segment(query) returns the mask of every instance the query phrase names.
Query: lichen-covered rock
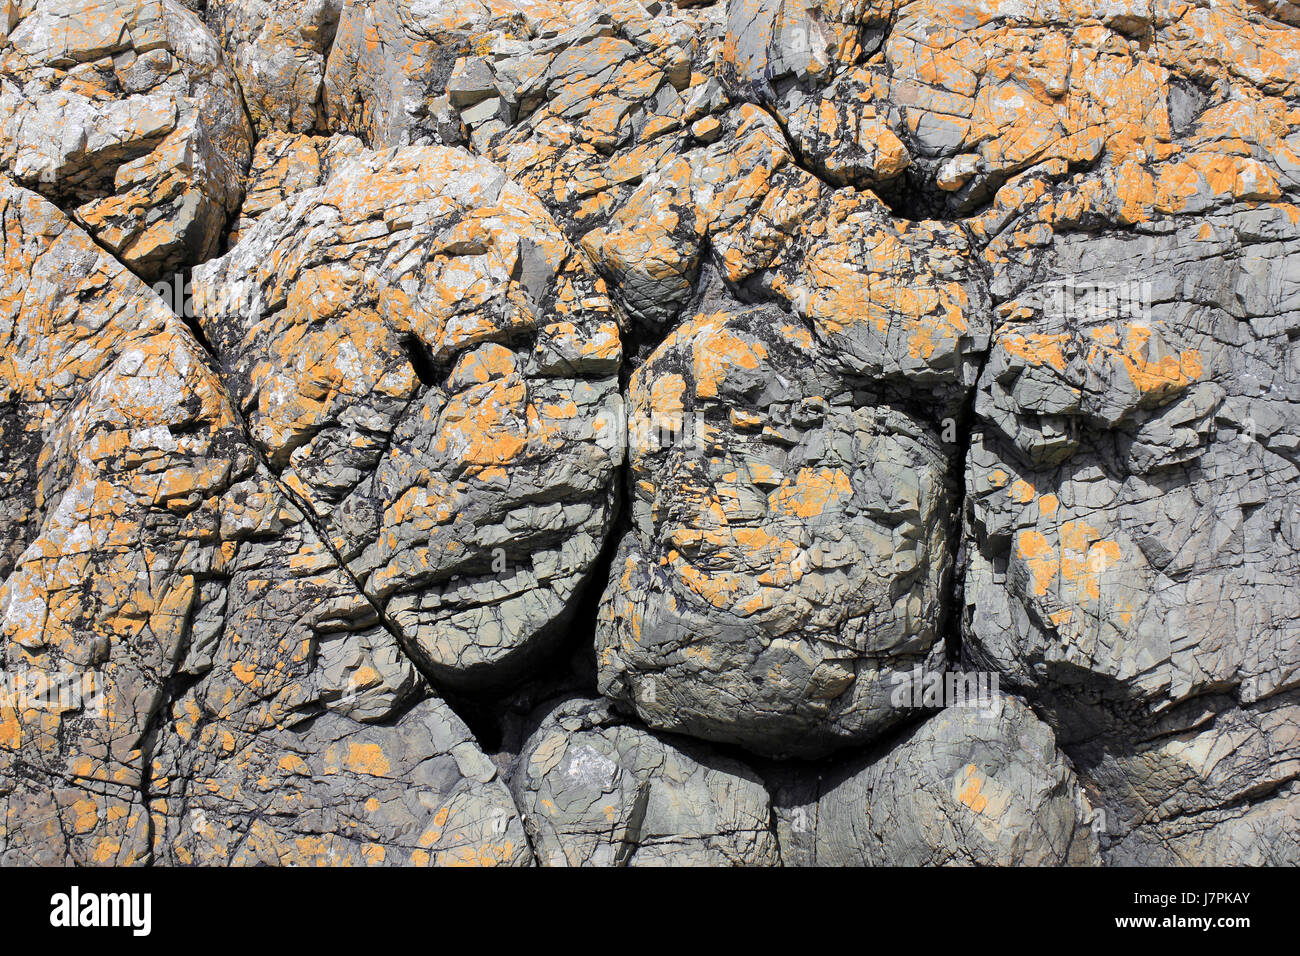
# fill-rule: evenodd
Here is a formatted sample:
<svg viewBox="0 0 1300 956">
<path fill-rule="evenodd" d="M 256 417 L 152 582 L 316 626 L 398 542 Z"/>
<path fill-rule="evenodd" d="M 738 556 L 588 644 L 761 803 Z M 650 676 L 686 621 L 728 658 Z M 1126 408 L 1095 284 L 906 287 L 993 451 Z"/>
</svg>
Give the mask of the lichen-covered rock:
<svg viewBox="0 0 1300 956">
<path fill-rule="evenodd" d="M 247 412 L 251 436 L 275 470 L 316 514 L 334 547 L 421 664 L 449 683 L 470 687 L 514 678 L 566 627 L 612 521 L 614 470 L 624 454 L 617 374 L 621 358 L 618 324 L 602 286 L 536 200 L 508 181 L 499 169 L 458 149 L 412 147 L 357 156 L 337 166 L 328 181 L 265 213 L 228 256 L 195 271 L 195 293 L 200 320 L 220 357 L 230 389 Z"/>
<path fill-rule="evenodd" d="M 750 240 L 747 230 L 776 184 L 802 185 L 778 122 L 754 106 L 741 106 L 719 131 L 713 143 L 690 151 L 651 173 L 604 224 L 584 234 L 581 245 L 613 287 L 616 299 L 631 317 L 656 330 L 671 323 L 693 294 L 707 242 L 728 278 L 736 283 L 771 261 L 770 246 Z"/>
<path fill-rule="evenodd" d="M 902 131 L 901 111 L 888 100 L 888 80 L 880 71 L 854 67 L 823 89 L 809 93 L 796 86 L 788 91 L 779 104 L 778 114 L 797 152 L 820 176 L 837 185 L 870 186 L 895 180 L 910 166 L 910 154 L 900 138 Z"/>
<path fill-rule="evenodd" d="M 152 808 L 163 832 L 160 863 L 209 865 L 525 866 L 533 860 L 515 806 L 493 763 L 478 748 L 465 726 L 441 701 L 427 698 L 391 723 L 362 725 L 332 712 L 255 736 L 238 736 L 233 754 L 220 738 L 233 732 L 224 720 L 191 725 L 181 710 L 175 728 L 182 741 L 190 731 L 209 746 L 187 747 L 191 742 L 178 743 L 182 755 L 176 764 L 159 761 L 164 774 L 183 771 L 185 786 L 173 794 L 174 781 L 163 775 L 154 785 L 160 796 Z"/>
<path fill-rule="evenodd" d="M 943 658 L 941 596 L 949 562 L 947 465 L 937 437 L 923 421 L 888 406 L 874 405 L 836 376 L 806 328 L 793 317 L 770 307 L 701 314 L 677 328 L 633 376 L 628 389 L 633 528 L 619 548 L 603 603 L 596 643 L 602 692 L 628 703 L 646 723 L 777 755 L 817 755 L 847 743 L 868 740 L 901 718 L 889 701 L 894 674 Z"/>
<path fill-rule="evenodd" d="M 261 136 L 273 131 L 306 132 L 325 129 L 324 81 L 326 57 L 333 40 L 344 0 L 207 0 L 204 14 L 207 23 L 228 54 L 241 87 L 250 118 Z"/>
<path fill-rule="evenodd" d="M 965 232 L 959 225 L 936 221 L 911 222 L 894 218 L 886 207 L 870 193 L 823 190 L 817 203 L 807 202 L 786 244 L 775 254 L 760 282 L 810 323 L 846 374 L 861 377 L 900 396 L 938 398 L 948 413 L 966 402 L 989 348 L 991 302 L 983 272 Z"/>
<path fill-rule="evenodd" d="M 140 276 L 150 278 L 198 263 L 218 252 L 227 217 L 237 209 L 253 142 L 239 87 L 212 35 L 197 16 L 174 0 L 41 0 L 20 6 L 0 51 L 0 170 L 61 205 L 105 247 Z"/>
<path fill-rule="evenodd" d="M 691 141 L 688 126 L 719 111 L 727 100 L 711 74 L 710 59 L 722 41 L 716 6 L 688 10 L 661 3 L 655 16 L 634 0 L 611 3 L 556 4 L 566 22 L 536 29 L 526 44 L 502 38 L 486 45 L 477 61 L 492 78 L 490 98 L 461 111 L 473 143 L 509 170 L 512 176 L 540 197 L 574 239 L 604 221 L 613 206 L 635 188 L 639 180 L 682 150 Z"/>
<path fill-rule="evenodd" d="M 12 0 L 0 16 L 0 863 L 730 863 L 1263 864 L 1300 862 L 1300 176 L 1300 17 L 1293 2 L 957 0 Z M 983 673 L 1013 696 L 985 715 L 953 705 L 923 720 L 894 697 L 914 671 Z M 196 291 L 177 316 L 138 279 L 182 289 Z"/>
<path fill-rule="evenodd" d="M 279 203 L 303 191 L 324 184 L 339 161 L 364 150 L 360 140 L 353 136 L 339 133 L 329 137 L 273 132 L 258 141 L 247 178 L 247 185 L 237 219 L 232 223 L 226 242 L 232 247 L 260 216 Z"/>
<path fill-rule="evenodd" d="M 1296 43 L 1291 33 L 1231 5 L 1159 14 L 1161 68 L 1156 100 L 1170 115 L 1137 150 L 1111 138 L 1096 169 L 1073 173 L 1059 156 L 1009 181 L 968 228 L 985 249 L 996 309 L 990 351 L 976 401 L 977 425 L 967 460 L 966 647 L 975 662 L 998 669 L 1043 711 L 1106 811 L 1116 859 L 1238 864 L 1264 858 L 1243 846 L 1244 834 L 1269 832 L 1282 860 L 1297 840 L 1287 789 L 1298 753 L 1294 735 L 1277 729 L 1300 672 L 1300 604 L 1293 582 L 1298 566 L 1295 498 L 1300 430 L 1296 337 L 1300 314 L 1296 269 L 1300 216 L 1296 206 L 1294 93 L 1277 70 Z M 1265 34 L 1278 42 L 1277 56 L 1255 68 L 1188 55 L 1231 27 L 1242 50 Z"/>
<path fill-rule="evenodd" d="M 0 834 L 4 863 L 285 862 L 346 858 L 357 862 L 410 861 L 518 863 L 530 858 L 506 788 L 458 719 L 434 698 L 405 710 L 423 692 L 419 675 L 305 514 L 258 460 L 220 384 L 186 329 L 140 281 L 115 264 L 53 206 L 16 186 L 4 185 L 3 208 L 13 265 L 25 264 L 23 279 L 7 270 L 6 300 L 15 304 L 2 361 L 12 373 L 9 398 L 37 449 L 26 524 L 4 523 L 5 540 L 25 543 L 0 587 L 3 695 L 0 699 Z M 265 820 L 251 827 L 270 767 L 284 776 L 277 791 L 299 842 L 282 846 Z M 369 814 L 370 828 L 312 843 L 328 813 Z M 129 338 L 101 320 L 128 309 L 146 319 Z M 89 288 L 106 311 L 72 305 Z M 190 808 L 192 817 L 168 816 L 169 807 Z M 35 368 L 62 369 L 55 376 L 30 376 Z M 418 842 L 410 823 L 430 821 Z"/>
<path fill-rule="evenodd" d="M 547 866 L 771 866 L 779 862 L 767 791 L 757 775 L 738 761 L 709 753 L 702 745 L 655 735 L 614 715 L 607 703 L 571 699 L 548 711 L 522 751 L 512 785 L 541 865 Z"/>
<path fill-rule="evenodd" d="M 163 693 L 158 673 L 169 671 L 178 641 L 174 620 L 183 590 L 181 575 L 150 575 L 138 547 L 138 525 L 153 503 L 160 536 L 177 535 L 171 553 L 185 550 L 184 535 L 164 499 L 174 489 L 184 499 L 182 462 L 174 472 L 148 468 L 151 435 L 145 430 L 135 451 L 128 430 L 107 429 L 95 442 L 84 441 L 98 421 L 122 411 L 145 411 L 151 400 L 150 385 L 133 375 L 144 359 L 142 345 L 163 335 L 172 316 L 143 284 L 129 276 L 56 208 L 35 194 L 0 179 L 0 218 L 6 242 L 0 329 L 0 378 L 4 412 L 0 452 L 0 723 L 0 863 L 134 863 L 149 858 L 148 816 L 140 800 L 143 736 Z M 180 480 L 172 490 L 158 487 L 167 477 Z M 109 373 L 124 362 L 134 368 Z"/>
<path fill-rule="evenodd" d="M 444 94 L 457 59 L 473 50 L 478 39 L 493 29 L 519 28 L 523 22 L 522 8 L 530 5 L 509 0 L 456 0 L 429 4 L 413 0 L 341 0 L 341 10 L 324 77 L 324 100 L 330 130 L 354 133 L 374 147 L 452 143 L 458 140 L 459 123 Z"/>
<path fill-rule="evenodd" d="M 940 865 L 1025 866 L 1095 865 L 1100 862 L 1097 836 L 1090 825 L 1091 807 L 1057 747 L 1051 731 L 1023 704 L 1011 697 L 994 696 L 979 704 L 950 707 L 927 721 L 876 759 L 856 760 L 820 780 L 804 773 L 776 793 L 777 815 L 784 863 L 796 866 L 915 866 Z"/>
<path fill-rule="evenodd" d="M 738 94 L 764 102 L 772 100 L 782 86 L 798 83 L 807 86 L 821 85 L 879 45 L 881 28 L 889 23 L 895 3 L 869 3 L 864 0 L 726 0 L 727 27 L 726 42 L 722 52 L 721 75 Z"/>
<path fill-rule="evenodd" d="M 939 187 L 931 196 L 942 206 L 969 211 L 1015 174 L 1043 161 L 1091 164 L 1106 154 L 1135 157 L 1138 164 L 1171 156 L 1171 135 L 1178 123 L 1211 89 L 1216 100 L 1243 79 L 1270 95 L 1294 95 L 1300 42 L 1291 26 L 1256 14 L 1244 0 L 1213 4 L 1122 2 L 1095 4 L 1065 0 L 1036 4 L 1006 4 L 971 0 L 937 12 L 931 0 L 900 2 L 881 52 L 891 83 L 890 97 L 900 108 L 919 181 Z"/>
</svg>

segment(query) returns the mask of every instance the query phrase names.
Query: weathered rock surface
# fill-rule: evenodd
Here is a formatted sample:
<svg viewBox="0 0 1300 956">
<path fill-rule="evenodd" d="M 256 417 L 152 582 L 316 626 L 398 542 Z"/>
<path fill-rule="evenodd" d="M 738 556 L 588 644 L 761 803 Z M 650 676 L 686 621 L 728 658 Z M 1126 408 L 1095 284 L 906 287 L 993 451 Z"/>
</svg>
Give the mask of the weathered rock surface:
<svg viewBox="0 0 1300 956">
<path fill-rule="evenodd" d="M 1293 3 L 860 0 L 206 0 L 21 0 L 0 8 L 0 692 L 0 860 L 6 863 L 995 864 L 1300 864 L 1300 20 Z M 999 679 L 996 714 L 935 699 L 926 713 L 897 703 L 900 679 L 961 671 Z M 181 320 L 138 279 L 183 287 L 193 270 L 194 301 Z"/>
<path fill-rule="evenodd" d="M 705 747 L 677 738 L 659 737 L 615 715 L 607 702 L 570 700 L 549 711 L 523 749 L 512 785 L 540 863 L 546 866 L 769 866 L 779 862 L 767 791 L 757 775 L 738 761 L 710 754 Z"/>
<path fill-rule="evenodd" d="M 194 264 L 217 254 L 228 216 L 237 209 L 253 143 L 238 84 L 213 37 L 196 15 L 174 0 L 40 0 L 17 7 L 0 48 L 0 170 L 58 203 L 124 264 L 147 280 Z"/>
<path fill-rule="evenodd" d="M 1100 860 L 1097 837 L 1089 825 L 1091 810 L 1076 778 L 1062 759 L 1050 730 L 1015 698 L 993 697 L 983 706 L 950 707 L 927 721 L 878 759 L 853 762 L 823 780 L 802 779 L 777 792 L 777 814 L 784 863 L 804 866 L 949 865 L 1023 866 L 1096 865 Z"/>
<path fill-rule="evenodd" d="M 33 454 L 33 474 L 1 528 L 11 557 L 0 592 L 5 697 L 0 703 L 0 786 L 6 811 L 0 827 L 4 862 L 73 863 L 308 861 L 329 853 L 417 862 L 418 853 L 483 862 L 526 862 L 529 854 L 503 782 L 454 714 L 432 697 L 402 714 L 406 702 L 425 691 L 414 668 L 304 514 L 258 461 L 221 386 L 190 335 L 153 294 L 50 204 L 17 186 L 5 185 L 2 200 L 11 261 L 6 271 L 6 398 Z M 267 763 L 294 782 L 331 776 L 296 806 L 316 810 L 285 825 L 302 838 L 292 847 L 239 814 L 264 809 Z M 322 814 L 362 815 L 371 799 L 383 805 L 350 837 L 320 836 Z M 209 812 L 227 843 L 199 827 L 176 836 L 183 818 L 165 816 L 171 806 Z M 317 763 L 316 778 L 291 760 L 305 749 Z M 140 320 L 118 328 L 102 320 L 125 313 Z M 410 825 L 428 820 L 423 844 L 414 842 Z M 202 832 L 213 837 L 192 850 L 186 842 Z M 196 682 L 195 688 L 173 701 L 174 687 Z M 385 762 L 410 772 L 389 777 Z"/>
<path fill-rule="evenodd" d="M 474 687 L 516 677 L 550 642 L 562 636 L 613 520 L 613 472 L 622 459 L 619 328 L 602 284 L 560 234 L 538 201 L 508 181 L 501 170 L 458 149 L 408 147 L 358 156 L 337 166 L 329 181 L 264 214 L 229 255 L 195 271 L 195 293 L 200 320 L 217 352 L 237 402 L 247 410 L 251 436 L 275 472 L 314 510 L 333 547 L 419 662 L 451 685 Z"/>
<path fill-rule="evenodd" d="M 676 329 L 633 376 L 628 389 L 633 528 L 620 547 L 604 599 L 597 639 L 601 691 L 629 704 L 649 725 L 735 743 L 766 754 L 815 756 L 837 745 L 868 739 L 903 717 L 889 702 L 894 676 L 919 664 L 936 667 L 943 657 L 940 596 L 946 576 L 949 493 L 938 438 L 922 421 L 892 408 L 864 402 L 834 374 L 805 326 L 769 307 L 699 315 Z"/>
<path fill-rule="evenodd" d="M 1231 863 L 1296 858 L 1291 791 L 1297 753 L 1288 698 L 1296 686 L 1300 651 L 1295 494 L 1300 427 L 1296 335 L 1300 314 L 1296 270 L 1300 245 L 1293 147 L 1294 95 L 1282 64 L 1298 50 L 1293 32 L 1231 5 L 1174 13 L 1161 8 L 1158 24 L 1125 21 L 1124 31 L 1159 28 L 1161 58 L 1145 95 L 1157 116 L 1130 145 L 1113 129 L 1097 168 L 1070 176 L 1064 162 L 1044 162 L 1007 184 L 970 230 L 985 243 L 997 316 L 975 407 L 979 422 L 967 461 L 969 567 L 966 580 L 966 647 L 975 663 L 1000 670 L 1046 714 L 1108 814 L 1118 858 Z M 1276 54 L 1251 67 L 1191 55 L 1228 29 L 1244 49 L 1267 38 Z M 1247 834 L 1266 834 L 1273 848 L 1256 848 Z M 1230 781 L 1220 775 L 1232 765 L 1250 769 Z"/>
<path fill-rule="evenodd" d="M 304 132 L 325 128 L 324 78 L 327 55 L 335 34 L 344 0 L 207 0 L 203 16 L 227 53 L 243 92 L 244 101 L 256 130 L 263 136 L 273 131 Z"/>
<path fill-rule="evenodd" d="M 492 29 L 520 28 L 524 19 L 523 9 L 531 5 L 510 0 L 453 0 L 447 3 L 421 3 L 408 0 L 341 0 L 336 33 L 329 53 L 324 82 L 324 100 L 331 129 L 358 134 L 374 147 L 452 143 L 460 140 L 460 124 L 444 95 L 457 58 L 473 50 Z"/>
<path fill-rule="evenodd" d="M 344 134 L 329 136 L 272 132 L 258 141 L 247 177 L 247 185 L 239 212 L 228 233 L 227 244 L 233 247 L 258 218 L 273 207 L 303 191 L 324 184 L 339 161 L 362 151 L 365 147 L 357 137 Z"/>
</svg>

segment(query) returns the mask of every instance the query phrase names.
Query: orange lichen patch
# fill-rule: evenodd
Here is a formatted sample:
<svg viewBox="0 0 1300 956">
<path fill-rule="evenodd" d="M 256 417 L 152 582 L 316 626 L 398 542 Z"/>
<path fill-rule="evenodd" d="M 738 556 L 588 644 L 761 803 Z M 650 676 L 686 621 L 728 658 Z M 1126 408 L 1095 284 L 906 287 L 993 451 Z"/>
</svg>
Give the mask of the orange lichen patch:
<svg viewBox="0 0 1300 956">
<path fill-rule="evenodd" d="M 1162 169 L 1157 186 L 1156 209 L 1166 213 L 1176 213 L 1186 208 L 1190 198 L 1206 191 L 1210 196 L 1255 201 L 1275 201 L 1282 198 L 1282 192 L 1272 171 L 1257 159 L 1218 152 L 1201 151 L 1193 154 L 1181 161 L 1170 164 Z"/>
<path fill-rule="evenodd" d="M 1167 354 L 1157 359 L 1150 358 L 1149 344 L 1153 332 L 1149 327 L 1132 324 L 1127 328 L 1125 345 L 1121 357 L 1131 379 L 1140 392 L 1154 396 L 1163 396 L 1183 390 L 1192 382 L 1201 378 L 1203 371 L 1200 353 L 1196 350 L 1184 350 L 1177 355 Z"/>
<path fill-rule="evenodd" d="M 958 781 L 958 799 L 962 804 L 976 813 L 981 813 L 988 807 L 988 799 L 982 792 L 985 781 L 980 775 L 975 764 L 969 764 L 962 772 Z"/>
<path fill-rule="evenodd" d="M 1017 555 L 1024 560 L 1030 572 L 1035 595 L 1042 596 L 1048 593 L 1052 583 L 1060 569 L 1060 560 L 1045 535 L 1037 531 L 1025 529 L 1017 537 Z"/>
<path fill-rule="evenodd" d="M 1061 527 L 1060 532 L 1061 542 L 1064 548 L 1075 552 L 1085 551 L 1093 541 L 1097 540 L 1098 530 L 1085 521 L 1081 520 L 1065 522 Z"/>
<path fill-rule="evenodd" d="M 462 846 L 452 850 L 440 851 L 436 857 L 437 865 L 452 867 L 490 867 L 508 864 L 514 859 L 515 847 L 513 841 L 505 841 L 498 844 L 487 844 Z"/>
<path fill-rule="evenodd" d="M 679 562 L 676 567 L 676 572 L 689 589 L 715 607 L 721 609 L 729 609 L 743 590 L 743 581 L 736 575 L 729 572 L 709 574 L 685 562 Z"/>
<path fill-rule="evenodd" d="M 925 326 L 920 326 L 913 331 L 908 341 L 909 355 L 915 359 L 927 359 L 931 357 L 935 348 L 935 344 L 933 340 L 933 330 Z"/>
<path fill-rule="evenodd" d="M 1027 504 L 1034 499 L 1035 489 L 1033 485 L 1023 479 L 1017 479 L 1008 489 L 1008 493 L 1011 498 L 1021 504 Z"/>
<path fill-rule="evenodd" d="M 22 738 L 22 727 L 16 710 L 11 706 L 5 703 L 0 703 L 0 747 L 11 750 L 16 750 L 20 745 Z"/>
<path fill-rule="evenodd" d="M 457 381 L 485 383 L 493 379 L 503 378 L 517 371 L 517 363 L 514 353 L 503 346 L 493 343 L 488 343 L 461 357 L 453 370 L 452 377 Z"/>
<path fill-rule="evenodd" d="M 587 328 L 580 330 L 573 322 L 563 321 L 546 326 L 539 330 L 538 346 L 539 351 L 546 342 L 558 353 L 566 356 L 575 355 L 585 359 L 592 359 L 615 364 L 619 361 L 622 353 L 620 334 L 616 323 L 612 321 L 601 322 L 594 330 Z"/>
<path fill-rule="evenodd" d="M 695 323 L 690 336 L 692 351 L 696 394 L 700 399 L 717 398 L 729 370 L 736 369 L 755 370 L 767 356 L 767 347 L 760 342 L 747 340 L 725 327 L 726 313 L 717 313 Z"/>
<path fill-rule="evenodd" d="M 1069 608 L 1056 611 L 1049 615 L 1049 619 L 1054 627 L 1059 629 L 1071 623 L 1074 615 L 1074 610 Z"/>
<path fill-rule="evenodd" d="M 1034 366 L 1049 365 L 1059 371 L 1064 371 L 1067 365 L 1062 348 L 1070 339 L 1069 333 L 1029 333 L 1024 335 L 1018 334 L 1007 334 L 998 339 L 999 345 L 1008 352 Z"/>
<path fill-rule="evenodd" d="M 1053 494 L 1045 494 L 1039 500 L 1039 504 L 1040 512 L 1045 516 L 1053 514 L 1056 512 L 1059 506 L 1059 500 L 1057 496 Z"/>
<path fill-rule="evenodd" d="M 439 436 L 434 448 L 440 453 L 454 454 L 469 467 L 484 468 L 512 463 L 524 455 L 530 444 L 545 445 L 554 435 L 554 427 L 544 423 L 530 402 L 526 385 L 518 379 L 505 379 L 474 386 L 456 395 L 443 410 L 439 424 Z"/>
<path fill-rule="evenodd" d="M 1156 185 L 1154 179 L 1139 162 L 1128 160 L 1121 164 L 1116 174 L 1116 191 L 1120 204 L 1117 217 L 1121 224 L 1131 225 L 1149 220 L 1156 198 Z"/>
<path fill-rule="evenodd" d="M 1100 539 L 1097 529 L 1083 521 L 1068 521 L 1063 524 L 1060 531 L 1063 553 L 1060 569 L 1062 581 L 1072 583 L 1080 593 L 1094 600 L 1100 599 L 1100 579 L 1102 574 L 1121 560 L 1121 549 L 1117 542 Z"/>
<path fill-rule="evenodd" d="M 814 344 L 812 336 L 808 329 L 801 325 L 782 325 L 781 330 L 782 337 L 802 349 L 811 350 Z"/>
<path fill-rule="evenodd" d="M 71 808 L 74 815 L 73 828 L 75 832 L 84 834 L 93 831 L 97 825 L 99 820 L 98 806 L 93 800 L 83 797 L 75 802 Z"/>
<path fill-rule="evenodd" d="M 299 756 L 292 754 L 286 754 L 280 758 L 277 764 L 277 768 L 284 773 L 296 775 L 305 774 L 309 774 L 309 769 L 306 763 Z"/>
<path fill-rule="evenodd" d="M 236 661 L 232 666 L 232 672 L 236 678 L 242 683 L 247 684 L 252 684 L 256 676 L 256 670 L 241 661 Z"/>
<path fill-rule="evenodd" d="M 966 290 L 960 282 L 939 282 L 923 258 L 909 251 L 896 236 L 882 230 L 866 233 L 861 231 L 866 224 L 843 218 L 842 211 L 832 210 L 830 243 L 816 247 L 806 266 L 815 286 L 807 304 L 807 312 L 828 335 L 842 334 L 858 326 L 866 326 L 879 335 L 888 335 L 895 326 L 902 335 L 911 358 L 924 362 L 933 358 L 941 342 L 954 342 L 969 330 L 966 312 L 970 305 Z M 777 282 L 778 291 L 789 297 L 797 294 L 787 283 Z M 861 241 L 867 245 L 865 259 L 856 246 Z"/>
<path fill-rule="evenodd" d="M 770 505 L 775 512 L 806 518 L 820 515 L 830 508 L 852 496 L 852 490 L 847 474 L 839 469 L 806 469 L 801 469 L 793 483 L 788 482 L 769 496 Z"/>
<path fill-rule="evenodd" d="M 684 398 L 687 388 L 685 380 L 680 375 L 673 373 L 655 379 L 651 384 L 649 395 L 652 415 L 655 419 L 664 418 L 680 421 L 680 417 L 684 411 Z"/>
<path fill-rule="evenodd" d="M 96 842 L 95 847 L 90 856 L 90 863 L 97 865 L 105 865 L 115 862 L 122 850 L 122 844 L 120 840 L 112 838 L 102 838 Z"/>
<path fill-rule="evenodd" d="M 378 744 L 348 743 L 347 752 L 343 760 L 343 766 L 352 771 L 378 777 L 387 776 L 391 769 L 389 761 L 382 748 Z"/>
</svg>

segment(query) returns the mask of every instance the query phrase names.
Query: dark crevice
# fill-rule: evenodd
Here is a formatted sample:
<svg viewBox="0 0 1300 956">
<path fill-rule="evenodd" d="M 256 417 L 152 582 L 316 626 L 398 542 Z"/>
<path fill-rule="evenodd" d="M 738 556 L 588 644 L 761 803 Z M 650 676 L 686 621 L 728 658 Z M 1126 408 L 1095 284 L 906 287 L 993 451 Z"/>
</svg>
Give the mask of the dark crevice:
<svg viewBox="0 0 1300 956">
<path fill-rule="evenodd" d="M 595 640 L 601 602 L 621 541 L 631 530 L 629 495 L 630 470 L 626 462 L 617 469 L 612 479 L 613 501 L 609 531 L 566 620 L 561 625 L 562 636 L 556 645 L 550 647 L 527 676 L 503 689 L 495 688 L 475 693 L 440 690 L 440 694 L 464 720 L 485 752 L 510 757 L 522 747 L 538 707 L 566 696 L 598 697 Z"/>
<path fill-rule="evenodd" d="M 413 334 L 408 333 L 401 338 L 401 346 L 409 361 L 413 370 L 421 384 L 426 387 L 440 385 L 442 378 L 430 351 L 423 341 Z"/>
<path fill-rule="evenodd" d="M 151 289 L 182 322 L 189 331 L 200 348 L 210 368 L 216 370 L 220 368 L 217 353 L 195 312 L 192 281 L 193 266 L 188 266 L 182 269 L 164 274 L 155 281 L 149 284 Z"/>
<path fill-rule="evenodd" d="M 951 420 L 955 445 L 949 457 L 948 477 L 954 504 L 951 511 L 949 552 L 951 563 L 946 599 L 943 603 L 941 627 L 948 660 L 953 663 L 964 665 L 962 629 L 964 616 L 967 554 L 968 507 L 965 474 L 977 423 L 976 402 L 981 381 L 992 350 L 991 339 L 988 349 L 982 354 L 966 396 Z M 976 252 L 980 247 L 966 225 L 959 224 L 972 253 L 971 260 L 979 267 L 989 303 L 993 302 L 992 279 L 988 265 Z"/>
<path fill-rule="evenodd" d="M 170 724 L 172 707 L 203 679 L 206 673 L 189 674 L 181 670 L 189 651 L 191 627 L 187 624 L 184 641 L 178 652 L 174 671 L 163 683 L 158 704 L 148 718 L 140 747 L 140 780 L 138 786 L 145 822 L 149 852 L 146 865 L 155 865 L 154 852 L 156 844 L 151 803 L 160 795 L 153 793 L 154 748 L 164 727 Z"/>
</svg>

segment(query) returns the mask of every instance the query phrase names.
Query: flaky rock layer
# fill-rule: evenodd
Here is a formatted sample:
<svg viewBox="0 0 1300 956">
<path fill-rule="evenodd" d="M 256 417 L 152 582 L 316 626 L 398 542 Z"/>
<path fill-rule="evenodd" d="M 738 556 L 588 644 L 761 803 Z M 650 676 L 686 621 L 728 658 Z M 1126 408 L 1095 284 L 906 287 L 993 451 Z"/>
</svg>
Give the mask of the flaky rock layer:
<svg viewBox="0 0 1300 956">
<path fill-rule="evenodd" d="M 1293 3 L 862 0 L 16 0 L 0 6 L 0 839 L 1 864 L 731 865 L 1244 865 L 1300 863 L 1300 21 Z"/>
</svg>

